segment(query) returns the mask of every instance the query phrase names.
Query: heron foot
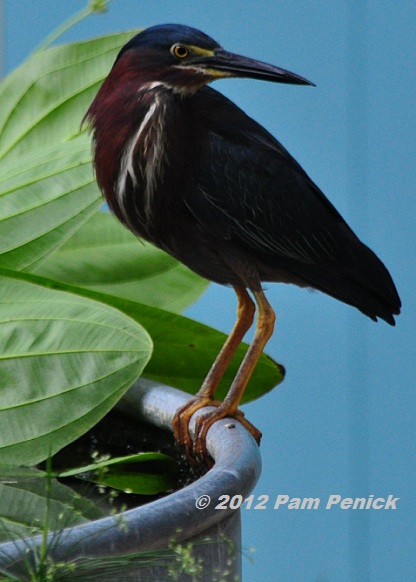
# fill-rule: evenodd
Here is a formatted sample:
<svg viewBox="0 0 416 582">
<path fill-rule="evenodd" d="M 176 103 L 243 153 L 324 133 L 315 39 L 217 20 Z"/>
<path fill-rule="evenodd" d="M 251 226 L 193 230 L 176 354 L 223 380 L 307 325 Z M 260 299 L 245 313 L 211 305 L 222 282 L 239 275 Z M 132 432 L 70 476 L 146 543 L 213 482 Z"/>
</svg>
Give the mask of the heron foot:
<svg viewBox="0 0 416 582">
<path fill-rule="evenodd" d="M 242 411 L 238 410 L 231 414 L 221 403 L 215 410 L 201 416 L 196 420 L 195 429 L 195 436 L 193 446 L 193 456 L 203 460 L 210 456 L 206 447 L 206 438 L 208 431 L 215 422 L 223 418 L 229 417 L 241 423 L 250 433 L 256 441 L 259 446 L 260 444 L 262 434 L 255 426 L 246 419 Z"/>
<path fill-rule="evenodd" d="M 210 398 L 201 396 L 201 397 L 196 396 L 177 410 L 173 420 L 173 431 L 176 442 L 183 447 L 186 456 L 189 463 L 194 466 L 200 466 L 201 460 L 195 457 L 193 453 L 193 443 L 189 429 L 189 425 L 191 418 L 195 412 L 204 407 L 209 406 L 219 407 L 222 402 Z M 212 461 L 207 452 L 206 463 L 208 466 L 212 466 Z"/>
<path fill-rule="evenodd" d="M 191 465 L 196 466 L 204 465 L 210 468 L 214 463 L 207 449 L 206 442 L 207 433 L 210 428 L 216 421 L 226 417 L 229 417 L 241 423 L 250 433 L 259 445 L 261 440 L 262 434 L 257 428 L 246 419 L 243 412 L 239 410 L 232 411 L 222 402 L 208 398 L 194 398 L 187 403 L 176 412 L 173 422 L 174 436 L 178 443 L 184 448 L 187 459 Z M 195 412 L 206 406 L 216 406 L 215 410 L 209 412 L 196 419 L 194 441 L 192 441 L 189 430 L 189 423 L 192 416 Z"/>
</svg>

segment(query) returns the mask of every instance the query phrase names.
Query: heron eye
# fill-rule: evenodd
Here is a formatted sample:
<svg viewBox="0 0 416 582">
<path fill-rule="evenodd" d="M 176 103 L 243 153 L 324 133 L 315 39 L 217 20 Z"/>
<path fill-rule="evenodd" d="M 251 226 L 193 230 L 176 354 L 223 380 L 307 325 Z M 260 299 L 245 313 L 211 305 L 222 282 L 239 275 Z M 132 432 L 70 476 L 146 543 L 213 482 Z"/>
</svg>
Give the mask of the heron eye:
<svg viewBox="0 0 416 582">
<path fill-rule="evenodd" d="M 186 46 L 178 44 L 172 46 L 171 51 L 171 52 L 175 57 L 179 59 L 183 59 L 187 57 L 189 54 L 189 50 Z"/>
</svg>

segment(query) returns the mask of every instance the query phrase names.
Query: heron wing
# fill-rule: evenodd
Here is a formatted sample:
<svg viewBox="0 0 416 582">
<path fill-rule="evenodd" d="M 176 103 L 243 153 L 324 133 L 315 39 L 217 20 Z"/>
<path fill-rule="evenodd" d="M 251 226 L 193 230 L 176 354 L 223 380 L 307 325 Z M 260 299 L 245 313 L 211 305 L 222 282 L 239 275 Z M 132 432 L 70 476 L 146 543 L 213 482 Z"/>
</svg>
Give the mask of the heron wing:
<svg viewBox="0 0 416 582">
<path fill-rule="evenodd" d="M 186 204 L 197 219 L 219 236 L 236 241 L 266 262 L 274 261 L 278 258 L 303 264 L 327 265 L 339 261 L 341 254 L 345 254 L 344 241 L 340 241 L 340 228 L 348 237 L 351 231 L 341 216 L 295 160 L 276 139 L 229 101 L 211 89 L 207 94 L 218 107 L 204 107 L 207 114 L 205 148 L 202 153 L 197 178 L 186 196 Z"/>
<path fill-rule="evenodd" d="M 374 253 L 358 239 L 335 208 L 283 146 L 263 128 L 227 99 L 209 87 L 199 92 L 200 106 L 205 111 L 204 126 L 205 142 L 193 187 L 186 193 L 185 202 L 197 221 L 217 237 L 229 240 L 269 267 L 294 275 L 296 279 L 357 307 L 374 319 L 377 314 L 391 322 L 392 318 L 387 312 L 397 308 L 397 293 L 388 271 Z"/>
</svg>

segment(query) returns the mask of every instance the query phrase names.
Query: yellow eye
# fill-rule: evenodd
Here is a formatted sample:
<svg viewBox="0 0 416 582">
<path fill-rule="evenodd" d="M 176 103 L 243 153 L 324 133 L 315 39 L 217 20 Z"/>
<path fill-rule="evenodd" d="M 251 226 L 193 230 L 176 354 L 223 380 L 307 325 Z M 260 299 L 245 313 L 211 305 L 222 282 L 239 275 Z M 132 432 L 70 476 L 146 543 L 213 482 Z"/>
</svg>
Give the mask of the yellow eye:
<svg viewBox="0 0 416 582">
<path fill-rule="evenodd" d="M 180 44 L 176 44 L 172 46 L 171 51 L 172 55 L 179 59 L 183 59 L 187 57 L 189 54 L 189 49 L 185 46 Z"/>
</svg>

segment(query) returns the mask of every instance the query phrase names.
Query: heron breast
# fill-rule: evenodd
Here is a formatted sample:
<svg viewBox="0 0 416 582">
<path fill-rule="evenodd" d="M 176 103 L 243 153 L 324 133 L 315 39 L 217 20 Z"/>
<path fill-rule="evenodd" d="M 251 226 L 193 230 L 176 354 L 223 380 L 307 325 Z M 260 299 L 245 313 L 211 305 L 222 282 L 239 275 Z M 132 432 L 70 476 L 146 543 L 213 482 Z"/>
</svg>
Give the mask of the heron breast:
<svg viewBox="0 0 416 582">
<path fill-rule="evenodd" d="M 154 206 L 153 201 L 159 183 L 163 176 L 164 164 L 166 153 L 164 134 L 166 108 L 162 99 L 156 95 L 145 113 L 137 130 L 127 142 L 121 154 L 120 168 L 115 186 L 115 191 L 118 204 L 127 225 L 131 226 L 135 222 L 131 214 L 132 205 L 142 221 L 151 222 Z M 134 196 L 134 200 L 129 199 Z"/>
</svg>

